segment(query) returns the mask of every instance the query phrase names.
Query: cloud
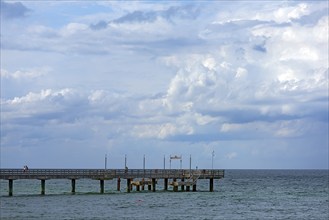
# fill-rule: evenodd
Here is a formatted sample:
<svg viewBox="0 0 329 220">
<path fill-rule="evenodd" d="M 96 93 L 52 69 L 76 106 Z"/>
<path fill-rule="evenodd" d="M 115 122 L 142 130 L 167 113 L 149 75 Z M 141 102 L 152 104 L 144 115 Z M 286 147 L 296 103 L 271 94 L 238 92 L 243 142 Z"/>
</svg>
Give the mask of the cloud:
<svg viewBox="0 0 329 220">
<path fill-rule="evenodd" d="M 237 157 L 237 153 L 236 152 L 232 152 L 230 153 L 225 155 L 225 159 L 226 158 L 230 160 L 236 157 Z"/>
<path fill-rule="evenodd" d="M 193 152 L 205 162 L 214 148 L 223 165 L 237 167 L 231 161 L 242 163 L 248 161 L 239 155 L 251 156 L 261 164 L 265 159 L 260 156 L 279 157 L 286 154 L 293 158 L 296 152 L 312 152 L 313 147 L 318 150 L 313 159 L 327 153 L 328 109 L 328 16 L 324 11 L 322 2 L 298 2 L 261 4 L 210 2 L 201 6 L 197 4 L 134 2 L 127 3 L 107 2 L 96 2 L 107 7 L 108 15 L 87 9 L 81 11 L 81 15 L 71 14 L 58 27 L 39 20 L 24 25 L 6 26 L 2 38 L 2 53 L 6 55 L 1 67 L 1 79 L 3 83 L 1 102 L 2 131 L 1 141 L 7 153 L 12 149 L 36 148 L 45 150 L 58 148 L 58 155 L 65 155 L 74 147 L 97 160 L 97 153 L 110 149 L 116 155 L 128 153 L 136 154 L 147 151 L 153 155 L 185 152 Z M 209 147 L 210 151 L 200 155 L 200 150 Z M 117 4 L 121 7 L 111 7 Z"/>
<path fill-rule="evenodd" d="M 130 23 L 139 22 L 137 23 L 154 22 L 159 18 L 163 18 L 171 22 L 174 22 L 174 20 L 179 19 L 184 19 L 193 20 L 197 18 L 200 12 L 199 8 L 193 5 L 188 5 L 184 6 L 172 6 L 165 10 L 140 11 L 134 11 L 123 16 L 113 21 L 115 23 Z"/>
<path fill-rule="evenodd" d="M 16 2 L 12 3 L 1 1 L 1 17 L 4 19 L 13 19 L 26 17 L 31 10 L 26 7 L 20 2 Z"/>
<path fill-rule="evenodd" d="M 91 24 L 90 27 L 92 30 L 99 30 L 107 28 L 108 24 L 108 22 L 102 20 L 95 24 Z"/>
<path fill-rule="evenodd" d="M 38 78 L 44 76 L 50 72 L 52 70 L 48 67 L 42 67 L 38 68 L 23 70 L 18 70 L 14 72 L 10 72 L 4 69 L 1 69 L 0 76 L 1 74 L 1 78 L 12 79 L 16 80 L 25 79 L 33 79 Z"/>
</svg>

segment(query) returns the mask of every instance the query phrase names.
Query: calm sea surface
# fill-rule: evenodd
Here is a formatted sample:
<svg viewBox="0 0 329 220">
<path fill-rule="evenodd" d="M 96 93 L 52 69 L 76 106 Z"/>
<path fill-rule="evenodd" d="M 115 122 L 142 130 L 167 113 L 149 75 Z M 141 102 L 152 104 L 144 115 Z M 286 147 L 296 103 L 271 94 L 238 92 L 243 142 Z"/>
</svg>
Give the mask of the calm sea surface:
<svg viewBox="0 0 329 220">
<path fill-rule="evenodd" d="M 163 191 L 163 182 L 159 180 L 156 193 L 147 191 L 139 192 L 125 193 L 126 180 L 121 181 L 121 192 L 116 192 L 116 180 L 105 181 L 105 194 L 99 194 L 99 181 L 93 180 L 76 180 L 76 195 L 70 194 L 71 186 L 70 180 L 46 180 L 46 196 L 40 196 L 40 181 L 34 180 L 14 180 L 14 196 L 8 198 L 8 181 L 0 180 L 0 219 L 287 219 L 308 219 L 325 220 L 329 219 L 329 170 L 226 170 L 224 179 L 214 181 L 215 192 L 207 192 L 209 185 L 209 180 L 198 180 L 197 192 L 181 192 Z"/>
</svg>

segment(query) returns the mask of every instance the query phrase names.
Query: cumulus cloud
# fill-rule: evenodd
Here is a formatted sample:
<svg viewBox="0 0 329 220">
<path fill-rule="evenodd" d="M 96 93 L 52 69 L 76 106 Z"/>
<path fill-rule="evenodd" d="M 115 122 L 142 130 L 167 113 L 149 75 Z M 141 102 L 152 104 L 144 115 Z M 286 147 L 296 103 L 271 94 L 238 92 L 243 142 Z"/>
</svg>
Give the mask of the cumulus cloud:
<svg viewBox="0 0 329 220">
<path fill-rule="evenodd" d="M 47 75 L 51 70 L 51 68 L 47 67 L 39 67 L 41 68 L 37 68 L 22 70 L 18 70 L 14 72 L 10 72 L 4 69 L 1 69 L 0 76 L 1 74 L 1 78 L 12 79 L 16 80 L 25 79 L 32 79 L 41 77 Z"/>
<path fill-rule="evenodd" d="M 278 143 L 295 143 L 290 140 L 308 140 L 308 144 L 319 141 L 309 138 L 318 137 L 323 140 L 327 132 L 328 116 L 328 17 L 323 8 L 329 9 L 323 2 L 291 2 L 287 3 L 275 2 L 264 4 L 210 2 L 202 7 L 196 4 L 187 5 L 176 3 L 161 4 L 154 8 L 147 3 L 135 3 L 127 9 L 115 9 L 115 15 L 105 16 L 89 15 L 90 19 L 77 18 L 69 20 L 64 25 L 51 27 L 41 22 L 3 34 L 2 51 L 18 50 L 28 60 L 41 50 L 52 58 L 45 62 L 44 67 L 25 68 L 8 59 L 1 71 L 1 78 L 6 81 L 4 91 L 19 90 L 18 81 L 24 82 L 26 90 L 1 97 L 2 131 L 1 140 L 6 146 L 44 144 L 45 140 L 67 146 L 72 143 L 92 148 L 88 145 L 111 146 L 111 150 L 123 151 L 139 143 L 168 147 L 172 150 L 178 145 L 201 146 L 226 142 L 233 149 L 225 149 L 219 157 L 228 160 L 242 158 L 243 146 L 251 152 L 258 152 L 259 148 L 266 148 L 265 140 L 274 140 Z M 20 142 L 11 133 L 15 130 L 20 131 Z M 144 88 L 153 83 L 152 91 Z M 257 149 L 250 147 L 250 143 L 257 144 Z M 47 81 L 43 86 L 39 79 Z M 107 2 L 112 6 L 117 3 Z"/>
</svg>

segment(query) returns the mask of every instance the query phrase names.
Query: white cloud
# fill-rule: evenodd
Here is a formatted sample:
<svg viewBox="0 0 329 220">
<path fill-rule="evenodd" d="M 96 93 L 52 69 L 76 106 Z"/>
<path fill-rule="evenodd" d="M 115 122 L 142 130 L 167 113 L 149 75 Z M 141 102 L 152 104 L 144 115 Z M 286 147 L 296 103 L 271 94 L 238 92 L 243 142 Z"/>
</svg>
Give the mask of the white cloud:
<svg viewBox="0 0 329 220">
<path fill-rule="evenodd" d="M 324 140 L 327 122 L 328 75 L 328 16 L 323 14 L 323 2 L 291 2 L 287 3 L 273 2 L 266 4 L 239 2 L 228 3 L 209 2 L 201 7 L 193 2 L 190 6 L 174 2 L 164 3 L 134 2 L 132 6 L 122 2 L 95 2 L 99 6 L 105 4 L 108 11 L 114 4 L 113 14 L 107 15 L 103 12 L 69 13 L 56 25 L 31 17 L 34 22 L 25 21 L 15 24 L 5 22 L 1 49 L 6 55 L 1 67 L 1 77 L 3 84 L 1 101 L 2 133 L 1 139 L 5 146 L 47 146 L 48 141 L 52 146 L 78 144 L 84 150 L 99 146 L 100 149 L 110 149 L 117 152 L 136 151 L 150 144 L 155 153 L 167 153 L 181 145 L 192 151 L 205 145 L 213 147 L 224 141 L 233 149 L 228 148 L 217 154 L 222 158 L 243 160 L 243 148 L 251 143 L 255 144 L 254 152 L 260 152 L 263 147 L 276 148 L 264 142 L 272 140 L 294 147 L 294 140 L 308 139 L 301 148 L 308 149 L 306 142 Z M 56 3 L 56 9 L 66 7 L 66 3 Z M 30 2 L 29 7 L 40 7 Z M 19 138 L 14 137 L 13 133 L 19 133 Z M 99 28 L 91 28 L 101 22 Z M 326 149 L 322 141 L 321 149 Z M 210 156 L 199 155 L 204 159 Z M 49 12 L 53 11 L 43 5 Z"/>
<path fill-rule="evenodd" d="M 296 6 L 291 7 L 281 8 L 273 12 L 274 18 L 275 21 L 280 23 L 285 22 L 289 22 L 293 20 L 291 19 L 297 19 L 304 15 L 305 15 L 309 14 L 308 5 L 304 3 L 301 3 Z"/>
<path fill-rule="evenodd" d="M 137 136 L 143 138 L 157 138 L 162 139 L 181 134 L 192 134 L 193 130 L 189 127 L 184 125 L 178 126 L 180 125 L 177 126 L 171 123 L 164 123 L 166 124 L 154 125 L 138 125 L 134 126 L 132 133 Z"/>
<path fill-rule="evenodd" d="M 236 152 L 232 152 L 230 153 L 225 155 L 225 159 L 226 158 L 230 160 L 233 159 L 237 157 L 237 153 Z"/>
<path fill-rule="evenodd" d="M 10 72 L 4 69 L 1 69 L 1 73 L 0 73 L 2 78 L 12 79 L 16 80 L 25 79 L 31 79 L 38 78 L 44 76 L 48 74 L 52 71 L 50 67 L 41 67 L 39 68 L 28 69 L 13 71 L 15 72 Z"/>
<path fill-rule="evenodd" d="M 67 37 L 74 34 L 78 33 L 80 34 L 87 30 L 88 30 L 89 26 L 85 24 L 79 23 L 70 23 L 66 25 L 60 32 L 64 37 Z"/>
</svg>

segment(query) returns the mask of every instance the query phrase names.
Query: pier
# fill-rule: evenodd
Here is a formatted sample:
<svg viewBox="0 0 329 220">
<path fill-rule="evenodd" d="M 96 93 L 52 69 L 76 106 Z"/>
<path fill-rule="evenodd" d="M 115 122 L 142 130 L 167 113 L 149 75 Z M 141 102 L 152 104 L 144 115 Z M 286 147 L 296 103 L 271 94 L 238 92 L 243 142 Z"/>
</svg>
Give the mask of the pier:
<svg viewBox="0 0 329 220">
<path fill-rule="evenodd" d="M 41 188 L 41 195 L 46 195 L 46 180 L 55 179 L 71 179 L 71 192 L 75 194 L 77 180 L 82 179 L 88 179 L 99 180 L 100 188 L 100 193 L 104 193 L 104 180 L 117 180 L 117 191 L 120 191 L 122 179 L 126 181 L 126 188 L 128 193 L 132 191 L 134 186 L 137 191 L 145 190 L 145 185 L 149 191 L 155 192 L 159 179 L 162 179 L 164 184 L 164 190 L 169 190 L 168 186 L 171 186 L 173 191 L 178 192 L 180 187 L 180 191 L 190 191 L 192 186 L 192 191 L 197 191 L 197 181 L 200 179 L 209 179 L 209 190 L 210 192 L 214 191 L 214 180 L 224 178 L 224 170 L 212 169 L 202 169 L 198 170 L 184 169 L 110 169 L 30 169 L 25 171 L 21 169 L 0 169 L 0 179 L 8 180 L 8 195 L 13 197 L 14 191 L 14 180 L 25 179 L 35 179 L 40 180 Z"/>
</svg>

